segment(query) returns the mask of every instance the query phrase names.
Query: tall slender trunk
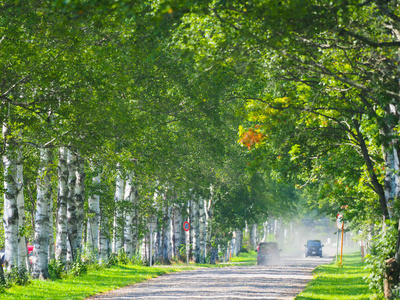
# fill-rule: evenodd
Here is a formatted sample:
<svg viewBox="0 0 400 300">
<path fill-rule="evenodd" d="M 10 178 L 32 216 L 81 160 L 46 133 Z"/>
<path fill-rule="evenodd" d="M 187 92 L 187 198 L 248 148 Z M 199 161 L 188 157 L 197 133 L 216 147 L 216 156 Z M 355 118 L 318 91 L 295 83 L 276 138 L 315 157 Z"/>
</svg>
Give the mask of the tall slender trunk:
<svg viewBox="0 0 400 300">
<path fill-rule="evenodd" d="M 173 244 L 173 248 L 172 253 L 173 251 L 173 256 L 179 259 L 181 259 L 180 254 L 181 244 L 185 244 L 184 235 L 182 234 L 183 228 L 182 215 L 180 211 L 180 207 L 176 204 L 173 208 L 172 212 L 173 232 L 172 240 Z"/>
<path fill-rule="evenodd" d="M 194 212 L 194 233 L 196 238 L 195 239 L 194 252 L 195 262 L 198 263 L 199 263 L 200 259 L 200 237 L 199 218 L 199 206 L 197 202 L 195 200 L 193 204 Z"/>
<path fill-rule="evenodd" d="M 114 218 L 113 239 L 112 252 L 117 253 L 123 246 L 123 242 L 124 224 L 122 206 L 122 202 L 124 198 L 124 182 L 118 165 L 117 167 L 116 189 L 115 196 L 115 203 Z"/>
<path fill-rule="evenodd" d="M 132 201 L 133 203 L 133 209 L 132 228 L 132 244 L 134 255 L 136 255 L 138 251 L 139 245 L 138 246 L 139 240 L 138 242 L 139 234 L 139 194 L 137 189 L 135 188 L 134 196 Z"/>
<path fill-rule="evenodd" d="M 99 248 L 99 231 L 100 209 L 100 197 L 96 191 L 93 194 L 89 196 L 88 203 L 88 212 L 89 216 L 87 226 L 87 241 L 88 245 L 92 252 L 97 253 Z M 100 174 L 93 177 L 93 186 L 95 191 L 99 189 L 101 181 Z"/>
<path fill-rule="evenodd" d="M 84 165 L 84 159 L 78 152 L 77 157 L 76 181 L 75 189 L 75 193 L 74 198 L 76 210 L 76 223 L 77 221 L 76 228 L 77 232 L 76 241 L 76 247 L 82 252 L 82 242 L 84 222 L 84 212 L 85 190 L 85 183 L 86 175 Z"/>
<path fill-rule="evenodd" d="M 172 255 L 171 254 L 171 248 L 172 250 L 171 243 L 171 207 L 170 205 L 166 205 L 165 207 L 164 205 L 164 214 L 162 226 L 161 247 L 161 251 L 162 261 L 165 263 L 169 263 Z"/>
<path fill-rule="evenodd" d="M 68 185 L 68 166 L 67 162 L 68 150 L 64 147 L 60 147 L 59 150 L 58 177 L 58 187 L 57 210 L 57 222 L 56 245 L 56 252 L 55 254 L 56 260 L 60 261 L 65 264 L 67 260 L 67 207 Z"/>
<path fill-rule="evenodd" d="M 99 264 L 104 264 L 108 262 L 109 253 L 110 251 L 109 247 L 110 235 L 110 229 L 108 223 L 107 211 L 106 210 L 104 206 L 106 205 L 100 205 L 99 236 L 99 242 L 98 246 L 99 250 Z"/>
<path fill-rule="evenodd" d="M 252 250 L 255 250 L 257 247 L 257 224 L 252 224 L 250 227 L 250 245 Z"/>
<path fill-rule="evenodd" d="M 54 260 L 55 258 L 55 252 L 54 233 L 54 225 L 53 206 L 53 198 L 51 193 L 50 195 L 50 200 L 48 205 L 49 217 L 49 225 L 48 223 L 49 231 L 49 240 L 48 259 L 50 260 Z"/>
<path fill-rule="evenodd" d="M 17 190 L 18 190 L 16 178 L 17 170 L 15 146 L 13 140 L 9 140 L 10 131 L 7 125 L 3 123 L 3 137 L 5 145 L 5 151 L 3 155 L 4 181 L 4 204 L 3 221 L 5 237 L 5 261 L 4 263 L 6 270 L 11 270 L 13 267 L 18 265 L 18 221 Z"/>
<path fill-rule="evenodd" d="M 68 150 L 68 174 L 69 172 L 68 181 L 68 185 L 67 208 L 67 236 L 68 242 L 67 246 L 68 250 L 67 255 L 67 260 L 72 261 L 76 259 L 77 251 L 78 247 L 77 240 L 78 231 L 77 224 L 76 206 L 75 197 L 76 177 L 77 165 L 77 156 L 72 150 Z"/>
<path fill-rule="evenodd" d="M 124 246 L 125 252 L 128 256 L 128 257 L 132 257 L 133 253 L 133 243 L 132 239 L 133 235 L 133 216 L 134 212 L 133 201 L 135 196 L 135 192 L 133 182 L 132 174 L 129 174 L 125 182 L 124 201 L 126 205 L 125 214 Z"/>
<path fill-rule="evenodd" d="M 29 270 L 29 264 L 26 238 L 24 233 L 25 223 L 25 211 L 24 194 L 23 171 L 23 163 L 21 150 L 20 147 L 17 151 L 17 168 L 16 172 L 17 192 L 18 219 L 18 230 L 19 234 L 18 247 L 18 268 L 21 269 Z"/>
<path fill-rule="evenodd" d="M 50 212 L 49 210 L 51 198 L 51 172 L 52 154 L 50 149 L 40 149 L 40 162 L 37 186 L 37 203 L 35 219 L 35 229 L 34 252 L 34 264 L 32 276 L 35 278 L 47 279 L 49 275 L 48 270 L 48 261 L 49 239 L 49 230 Z"/>
<path fill-rule="evenodd" d="M 206 240 L 205 242 L 206 234 L 206 218 L 204 200 L 205 199 L 199 198 L 198 204 L 199 206 L 199 236 L 198 234 L 199 240 L 199 262 L 201 263 L 205 263 L 205 256 Z"/>
</svg>

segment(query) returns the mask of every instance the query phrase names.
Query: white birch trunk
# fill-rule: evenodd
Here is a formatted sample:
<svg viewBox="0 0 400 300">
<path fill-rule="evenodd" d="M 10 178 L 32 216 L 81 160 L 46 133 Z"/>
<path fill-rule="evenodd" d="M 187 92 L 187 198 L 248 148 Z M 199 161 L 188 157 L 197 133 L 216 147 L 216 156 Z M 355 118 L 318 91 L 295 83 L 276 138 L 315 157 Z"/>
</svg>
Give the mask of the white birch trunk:
<svg viewBox="0 0 400 300">
<path fill-rule="evenodd" d="M 51 193 L 50 195 L 50 199 L 48 207 L 49 215 L 49 225 L 48 223 L 49 230 L 49 240 L 48 259 L 49 261 L 55 259 L 55 252 L 54 233 L 54 225 L 53 206 L 53 198 Z"/>
<path fill-rule="evenodd" d="M 129 174 L 125 183 L 124 200 L 127 207 L 125 213 L 125 222 L 124 227 L 125 225 L 124 236 L 124 245 L 125 253 L 131 258 L 133 254 L 133 240 L 132 242 L 133 234 L 133 225 L 134 209 L 133 204 L 135 193 L 133 182 L 132 174 Z"/>
<path fill-rule="evenodd" d="M 48 261 L 49 239 L 49 224 L 50 218 L 49 203 L 51 200 L 51 171 L 52 155 L 50 149 L 40 149 L 40 162 L 37 186 L 37 199 L 35 221 L 34 259 L 34 263 L 32 276 L 35 278 L 44 279 L 48 279 Z"/>
<path fill-rule="evenodd" d="M 85 188 L 85 183 L 86 175 L 84 165 L 84 159 L 78 152 L 77 159 L 76 180 L 74 200 L 75 200 L 76 212 L 76 223 L 77 221 L 76 228 L 77 232 L 76 241 L 76 246 L 78 250 L 82 251 L 82 239 L 83 235 L 84 215 Z"/>
<path fill-rule="evenodd" d="M 132 229 L 132 240 L 133 254 L 136 255 L 138 251 L 139 245 L 138 246 L 139 228 L 139 212 L 138 208 L 139 204 L 139 194 L 136 188 L 133 197 L 133 210 Z"/>
<path fill-rule="evenodd" d="M 268 221 L 267 221 L 263 223 L 263 237 L 262 241 L 265 242 L 268 240 Z"/>
<path fill-rule="evenodd" d="M 8 141 L 9 130 L 7 126 L 3 124 L 3 138 L 5 142 L 5 152 L 3 156 L 4 184 L 4 204 L 3 221 L 5 237 L 5 260 L 4 264 L 6 269 L 10 271 L 13 267 L 18 265 L 18 224 L 17 185 L 16 177 L 17 171 L 16 158 L 16 153 L 14 149 L 14 145 L 10 144 Z"/>
<path fill-rule="evenodd" d="M 100 210 L 100 196 L 96 193 L 89 196 L 88 203 L 88 210 L 89 216 L 87 224 L 87 240 L 88 246 L 93 253 L 98 253 L 97 249 L 99 249 L 99 232 Z M 93 185 L 96 191 L 100 187 L 101 179 L 98 173 L 93 179 Z"/>
<path fill-rule="evenodd" d="M 121 207 L 121 203 L 124 198 L 124 181 L 121 176 L 120 169 L 117 172 L 116 184 L 115 201 L 114 222 L 113 235 L 113 239 L 112 252 L 117 253 L 123 246 L 123 242 L 124 224 L 123 215 Z M 119 169 L 119 166 L 116 167 Z"/>
<path fill-rule="evenodd" d="M 67 261 L 74 261 L 76 258 L 78 246 L 77 241 L 77 220 L 76 209 L 75 194 L 76 180 L 77 162 L 77 158 L 76 154 L 72 151 L 68 149 L 68 174 L 69 172 L 68 181 L 68 185 L 67 208 L 67 237 L 68 241 L 67 248 L 68 249 L 67 256 Z"/>
<path fill-rule="evenodd" d="M 257 248 L 257 224 L 252 224 L 250 227 L 250 241 L 251 249 L 254 250 Z"/>
<path fill-rule="evenodd" d="M 65 147 L 60 147 L 59 152 L 58 175 L 58 188 L 57 211 L 57 224 L 56 247 L 56 252 L 55 254 L 56 260 L 61 261 L 64 265 L 67 260 L 67 207 L 68 185 L 68 171 L 67 158 L 68 152 Z"/>
<path fill-rule="evenodd" d="M 104 207 L 101 207 L 99 225 L 99 242 L 98 246 L 99 250 L 99 263 L 100 265 L 105 264 L 108 262 L 109 252 L 109 239 L 110 241 L 109 234 L 109 228 L 107 214 Z"/>
<path fill-rule="evenodd" d="M 30 265 L 29 264 L 27 246 L 26 238 L 24 233 L 25 223 L 25 207 L 24 198 L 23 165 L 21 149 L 17 149 L 17 168 L 16 172 L 17 192 L 18 219 L 18 230 L 19 234 L 18 247 L 18 268 L 21 269 L 29 270 Z"/>
<path fill-rule="evenodd" d="M 162 259 L 164 263 L 169 263 L 169 262 L 172 257 L 171 252 L 172 247 L 171 246 L 171 207 L 172 206 L 168 205 L 164 208 L 164 215 L 162 227 L 161 244 L 161 253 Z"/>
<path fill-rule="evenodd" d="M 194 248 L 195 248 L 194 252 L 195 260 L 196 263 L 199 263 L 200 259 L 200 241 L 199 234 L 200 236 L 199 221 L 199 206 L 197 202 L 195 201 L 193 202 L 194 216 L 194 225 L 195 243 Z"/>
<path fill-rule="evenodd" d="M 205 205 L 204 200 L 200 198 L 198 203 L 199 207 L 199 236 L 198 234 L 199 240 L 199 262 L 201 263 L 205 263 L 205 258 L 206 240 L 205 242 L 206 236 L 206 222 Z"/>
<path fill-rule="evenodd" d="M 173 220 L 172 219 L 173 225 L 173 233 L 172 237 L 173 249 L 173 256 L 179 259 L 183 259 L 180 256 L 179 251 L 181 247 L 181 245 L 186 243 L 184 237 L 182 233 L 183 229 L 183 226 L 182 215 L 180 211 L 180 207 L 176 204 L 173 208 L 172 216 Z"/>
</svg>

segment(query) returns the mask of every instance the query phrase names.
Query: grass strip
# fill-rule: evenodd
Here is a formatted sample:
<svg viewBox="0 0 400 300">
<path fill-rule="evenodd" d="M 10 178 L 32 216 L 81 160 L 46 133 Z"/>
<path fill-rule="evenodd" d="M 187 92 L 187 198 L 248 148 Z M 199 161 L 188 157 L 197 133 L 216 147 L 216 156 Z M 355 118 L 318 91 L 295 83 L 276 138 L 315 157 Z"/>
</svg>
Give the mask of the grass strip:
<svg viewBox="0 0 400 300">
<path fill-rule="evenodd" d="M 243 265 L 254 265 L 256 262 L 256 252 L 251 253 L 242 253 L 237 257 L 233 257 L 229 263 L 212 265 L 208 264 L 192 264 L 188 267 L 184 264 L 177 264 L 169 266 L 156 266 L 150 267 L 134 265 L 118 265 L 107 268 L 98 268 L 90 267 L 87 274 L 75 277 L 71 276 L 58 280 L 53 281 L 49 280 L 31 280 L 30 284 L 26 286 L 13 286 L 9 289 L 6 289 L 5 293 L 0 293 L 0 299 L 19 299 L 40 300 L 44 299 L 59 300 L 64 300 L 85 299 L 86 297 L 132 284 L 141 282 L 145 280 L 169 273 L 192 269 L 196 267 L 216 267 L 233 266 L 238 264 Z"/>
<path fill-rule="evenodd" d="M 361 262 L 361 256 L 358 254 L 351 254 L 343 256 L 343 266 L 341 267 L 334 262 L 328 265 L 322 265 L 318 267 L 313 271 L 314 275 L 314 279 L 308 284 L 304 291 L 297 296 L 294 300 L 307 300 L 316 299 L 323 300 L 327 299 L 332 300 L 351 300 L 355 299 L 359 300 L 364 299 L 372 299 L 373 293 L 369 290 L 367 282 L 362 278 L 369 274 L 364 269 L 364 263 Z"/>
</svg>

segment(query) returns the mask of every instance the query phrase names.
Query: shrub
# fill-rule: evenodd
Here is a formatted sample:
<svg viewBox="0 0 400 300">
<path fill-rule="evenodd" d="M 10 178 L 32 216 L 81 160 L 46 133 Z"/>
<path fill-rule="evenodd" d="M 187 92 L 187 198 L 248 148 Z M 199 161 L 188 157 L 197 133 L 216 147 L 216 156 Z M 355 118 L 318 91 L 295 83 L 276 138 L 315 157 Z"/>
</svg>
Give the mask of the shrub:
<svg viewBox="0 0 400 300">
<path fill-rule="evenodd" d="M 374 237 L 372 241 L 370 253 L 366 256 L 365 260 L 366 264 L 365 268 L 369 271 L 369 276 L 365 279 L 368 281 L 370 289 L 374 291 L 378 296 L 383 294 L 383 282 L 385 274 L 385 260 L 394 257 L 397 238 L 397 227 L 395 223 L 390 221 L 386 221 L 386 226 L 382 228 L 382 224 L 378 226 L 378 234 Z"/>
<path fill-rule="evenodd" d="M 51 259 L 48 265 L 49 277 L 52 280 L 61 279 L 63 271 L 64 271 L 65 267 L 63 263 L 61 261 L 53 259 L 52 261 Z"/>
</svg>

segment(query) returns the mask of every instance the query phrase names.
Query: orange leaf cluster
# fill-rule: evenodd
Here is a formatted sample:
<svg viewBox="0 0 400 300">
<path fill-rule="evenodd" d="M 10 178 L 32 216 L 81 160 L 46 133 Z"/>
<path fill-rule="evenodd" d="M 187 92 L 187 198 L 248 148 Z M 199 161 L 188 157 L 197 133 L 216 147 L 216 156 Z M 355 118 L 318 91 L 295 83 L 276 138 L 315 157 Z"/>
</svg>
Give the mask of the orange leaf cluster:
<svg viewBox="0 0 400 300">
<path fill-rule="evenodd" d="M 243 134 L 241 140 L 240 138 L 240 143 L 247 146 L 248 149 L 252 149 L 250 148 L 257 143 L 259 143 L 264 137 L 264 135 L 262 133 L 258 132 L 252 128 L 249 128 L 248 131 Z"/>
</svg>

